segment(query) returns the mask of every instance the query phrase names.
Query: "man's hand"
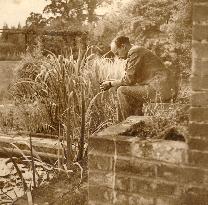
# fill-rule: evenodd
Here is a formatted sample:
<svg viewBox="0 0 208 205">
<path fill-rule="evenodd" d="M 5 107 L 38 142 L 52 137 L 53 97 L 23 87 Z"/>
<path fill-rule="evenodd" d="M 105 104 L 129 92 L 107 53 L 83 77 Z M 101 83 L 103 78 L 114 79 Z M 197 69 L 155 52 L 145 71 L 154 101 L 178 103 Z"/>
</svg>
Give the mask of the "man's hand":
<svg viewBox="0 0 208 205">
<path fill-rule="evenodd" d="M 104 81 L 100 83 L 100 89 L 103 91 L 109 90 L 112 86 L 112 81 Z"/>
</svg>

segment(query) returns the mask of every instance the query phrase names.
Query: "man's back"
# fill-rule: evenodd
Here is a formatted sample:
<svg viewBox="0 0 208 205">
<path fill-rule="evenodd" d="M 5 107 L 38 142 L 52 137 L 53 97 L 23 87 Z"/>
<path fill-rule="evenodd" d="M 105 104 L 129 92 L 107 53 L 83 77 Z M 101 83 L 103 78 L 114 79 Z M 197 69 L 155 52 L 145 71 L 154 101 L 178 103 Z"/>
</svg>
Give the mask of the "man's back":
<svg viewBox="0 0 208 205">
<path fill-rule="evenodd" d="M 168 69 L 165 66 L 162 62 L 159 57 L 157 57 L 154 53 L 147 49 L 142 47 L 134 46 L 129 50 L 126 67 L 126 73 L 123 79 L 122 79 L 125 85 L 133 85 L 137 84 L 142 85 L 149 85 L 156 89 L 159 92 L 163 93 L 167 96 L 168 95 L 174 95 L 176 84 L 175 82 L 173 73 Z"/>
</svg>

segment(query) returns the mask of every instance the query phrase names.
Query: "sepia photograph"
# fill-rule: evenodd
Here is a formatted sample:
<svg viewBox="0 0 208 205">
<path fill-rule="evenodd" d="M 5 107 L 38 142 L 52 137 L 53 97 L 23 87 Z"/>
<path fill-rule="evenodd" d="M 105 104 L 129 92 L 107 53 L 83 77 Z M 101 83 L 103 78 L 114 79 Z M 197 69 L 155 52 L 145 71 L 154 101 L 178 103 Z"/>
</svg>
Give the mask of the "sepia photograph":
<svg viewBox="0 0 208 205">
<path fill-rule="evenodd" d="M 208 0 L 0 0 L 0 205 L 208 205 Z"/>
</svg>

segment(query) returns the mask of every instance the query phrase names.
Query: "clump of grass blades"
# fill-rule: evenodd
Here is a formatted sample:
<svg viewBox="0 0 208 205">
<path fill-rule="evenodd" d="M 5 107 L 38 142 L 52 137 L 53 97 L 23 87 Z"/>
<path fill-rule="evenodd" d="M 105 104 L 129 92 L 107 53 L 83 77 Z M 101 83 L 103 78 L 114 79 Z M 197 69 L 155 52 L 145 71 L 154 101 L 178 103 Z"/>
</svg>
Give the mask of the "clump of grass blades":
<svg viewBox="0 0 208 205">
<path fill-rule="evenodd" d="M 57 135 L 63 135 L 66 139 L 67 143 L 66 152 L 67 150 L 68 161 L 72 161 L 75 159 L 82 159 L 87 146 L 87 137 L 93 132 L 115 122 L 116 116 L 116 106 L 115 97 L 112 92 L 101 93 L 99 89 L 99 82 L 108 79 L 114 79 L 118 78 L 122 75 L 121 68 L 124 68 L 123 63 L 118 59 L 114 61 L 98 57 L 90 54 L 90 49 L 89 47 L 85 53 L 80 51 L 77 59 L 74 59 L 73 54 L 66 58 L 62 56 L 57 56 L 49 52 L 47 56 L 40 56 L 39 60 L 35 61 L 27 68 L 27 72 L 30 75 L 23 75 L 17 81 L 11 89 L 13 94 L 19 102 L 24 103 L 35 104 L 40 111 L 39 113 L 41 116 L 39 121 L 44 124 L 48 124 Z M 30 125 L 30 129 L 34 129 L 35 126 Z M 81 157 L 78 150 L 82 150 Z"/>
</svg>

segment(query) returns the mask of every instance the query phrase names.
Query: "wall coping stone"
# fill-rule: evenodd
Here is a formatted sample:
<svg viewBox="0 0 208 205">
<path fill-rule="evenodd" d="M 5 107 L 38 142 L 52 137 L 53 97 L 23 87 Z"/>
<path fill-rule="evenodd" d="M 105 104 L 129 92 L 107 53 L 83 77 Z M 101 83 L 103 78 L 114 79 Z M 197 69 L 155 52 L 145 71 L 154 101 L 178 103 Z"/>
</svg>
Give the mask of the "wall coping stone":
<svg viewBox="0 0 208 205">
<path fill-rule="evenodd" d="M 141 123 L 143 121 L 147 122 L 151 120 L 151 117 L 149 116 L 130 116 L 125 120 L 115 125 L 109 127 L 100 132 L 95 134 L 95 136 L 109 136 L 109 135 L 113 137 L 114 136 L 121 135 L 126 132 L 130 129 L 137 124 Z M 93 134 L 92 138 L 94 136 Z"/>
<path fill-rule="evenodd" d="M 116 125 L 109 127 L 102 131 L 91 136 L 89 140 L 89 148 L 92 148 L 91 153 L 96 153 L 101 155 L 104 154 L 110 154 L 119 156 L 123 156 L 141 158 L 149 159 L 154 160 L 160 160 L 166 162 L 177 164 L 188 164 L 188 147 L 187 143 L 179 141 L 166 140 L 160 139 L 141 139 L 137 136 L 138 137 L 132 136 L 126 136 L 122 134 L 126 132 L 134 126 L 142 121 L 149 121 L 152 117 L 144 116 L 131 116 L 124 121 Z"/>
</svg>

